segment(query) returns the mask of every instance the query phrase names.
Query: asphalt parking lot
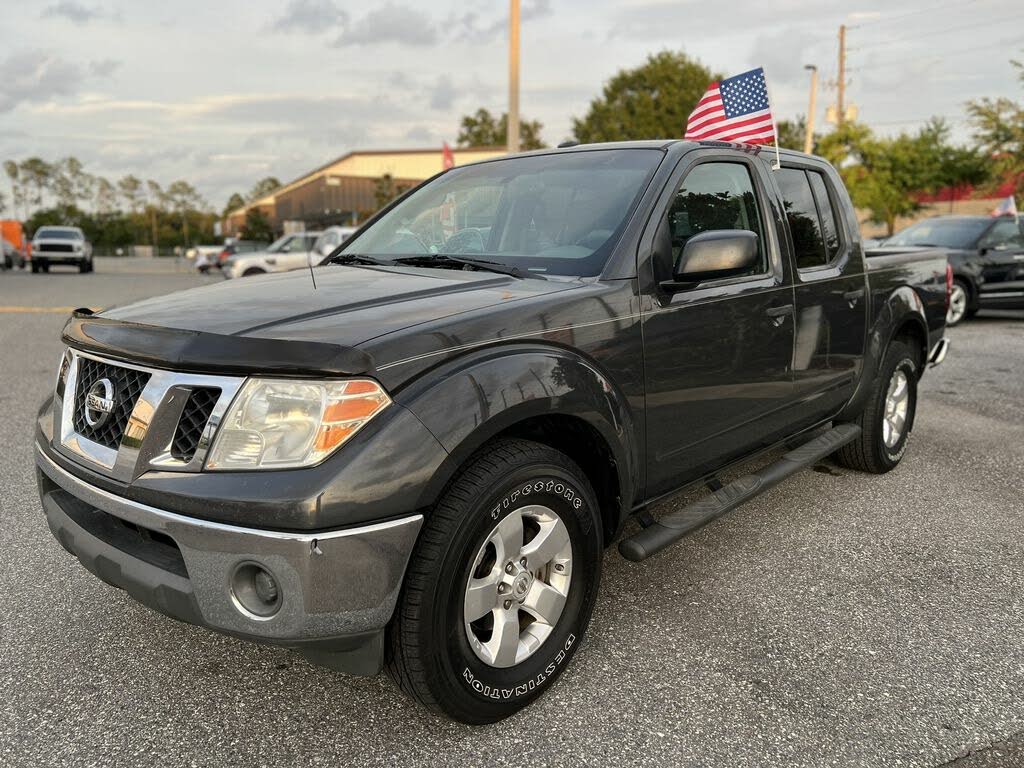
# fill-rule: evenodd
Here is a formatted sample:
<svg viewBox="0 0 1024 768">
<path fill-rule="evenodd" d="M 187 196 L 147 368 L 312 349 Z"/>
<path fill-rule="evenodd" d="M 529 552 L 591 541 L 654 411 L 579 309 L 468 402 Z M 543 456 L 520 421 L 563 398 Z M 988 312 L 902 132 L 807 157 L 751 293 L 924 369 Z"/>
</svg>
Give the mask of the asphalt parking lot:
<svg viewBox="0 0 1024 768">
<path fill-rule="evenodd" d="M 569 670 L 535 706 L 495 727 L 471 728 L 434 717 L 408 701 L 385 677 L 354 680 L 310 665 L 289 652 L 223 637 L 156 615 L 90 575 L 50 537 L 34 487 L 32 433 L 35 410 L 52 385 L 67 307 L 110 305 L 221 279 L 180 273 L 173 264 L 100 261 L 93 274 L 0 272 L 0 444 L 7 449 L 0 476 L 0 766 L 512 765 L 857 766 L 1022 766 L 1024 750 L 1024 313 L 986 313 L 949 333 L 954 345 L 945 364 L 925 375 L 911 448 L 900 468 L 884 477 L 864 476 L 826 463 L 787 482 L 644 564 L 629 564 L 612 548 L 607 553 L 601 594 L 586 643 Z"/>
</svg>

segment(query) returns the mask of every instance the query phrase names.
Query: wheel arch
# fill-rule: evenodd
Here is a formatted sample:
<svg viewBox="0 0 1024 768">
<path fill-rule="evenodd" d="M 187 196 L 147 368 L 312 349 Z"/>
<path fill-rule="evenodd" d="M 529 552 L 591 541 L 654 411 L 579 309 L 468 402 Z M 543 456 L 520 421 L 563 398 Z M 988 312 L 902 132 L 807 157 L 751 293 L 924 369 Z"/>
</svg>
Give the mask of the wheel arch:
<svg viewBox="0 0 1024 768">
<path fill-rule="evenodd" d="M 836 419 L 846 421 L 859 415 L 883 360 L 893 340 L 903 338 L 910 341 L 919 358 L 918 378 L 922 377 L 929 354 L 929 335 L 924 306 L 919 295 L 910 287 L 905 285 L 897 288 L 885 298 L 885 302 L 876 314 L 874 322 L 868 330 L 861 376 L 851 400 Z"/>
<path fill-rule="evenodd" d="M 638 484 L 639 461 L 634 420 L 624 393 L 591 361 L 565 348 L 543 345 L 503 345 L 452 360 L 418 378 L 395 395 L 395 400 L 415 414 L 450 454 L 421 493 L 421 508 L 431 508 L 470 458 L 491 441 L 505 437 L 525 438 L 547 445 L 568 455 L 585 472 L 598 498 L 606 545 L 614 538 L 626 517 Z"/>
</svg>

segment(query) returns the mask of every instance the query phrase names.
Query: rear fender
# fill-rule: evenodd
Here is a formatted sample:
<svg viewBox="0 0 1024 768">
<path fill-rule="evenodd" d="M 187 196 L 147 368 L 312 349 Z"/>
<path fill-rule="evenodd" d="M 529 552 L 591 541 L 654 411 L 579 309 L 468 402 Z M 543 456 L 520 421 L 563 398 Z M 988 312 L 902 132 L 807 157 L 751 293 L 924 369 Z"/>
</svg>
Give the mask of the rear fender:
<svg viewBox="0 0 1024 768">
<path fill-rule="evenodd" d="M 868 330 L 862 374 L 851 400 L 836 419 L 840 421 L 856 418 L 864 408 L 865 402 L 890 344 L 896 335 L 909 329 L 915 339 L 924 340 L 917 342 L 919 358 L 922 362 L 928 360 L 928 329 L 924 305 L 916 292 L 910 286 L 900 286 L 887 296 L 876 315 L 873 323 Z M 920 372 L 925 370 L 922 364 Z"/>
<path fill-rule="evenodd" d="M 619 521 L 631 505 L 640 467 L 633 416 L 625 398 L 612 381 L 591 361 L 564 348 L 542 345 L 505 345 L 469 354 L 431 370 L 394 395 L 394 400 L 414 413 L 450 454 L 423 492 L 421 508 L 432 506 L 460 467 L 481 446 L 499 434 L 527 420 L 548 415 L 574 417 L 594 428 L 602 436 L 616 465 L 620 495 Z"/>
</svg>

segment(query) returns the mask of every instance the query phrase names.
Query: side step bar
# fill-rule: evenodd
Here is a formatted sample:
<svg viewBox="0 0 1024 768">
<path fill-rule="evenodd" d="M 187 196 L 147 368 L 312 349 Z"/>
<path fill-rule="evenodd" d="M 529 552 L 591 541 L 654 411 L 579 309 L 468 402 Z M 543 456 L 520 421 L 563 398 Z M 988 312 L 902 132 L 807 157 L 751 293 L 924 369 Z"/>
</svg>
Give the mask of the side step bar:
<svg viewBox="0 0 1024 768">
<path fill-rule="evenodd" d="M 655 522 L 619 543 L 619 552 L 630 561 L 641 561 L 732 510 L 799 471 L 808 467 L 830 455 L 842 446 L 855 440 L 861 434 L 861 428 L 853 424 L 843 424 L 834 427 L 818 437 L 784 454 L 780 459 L 756 473 L 745 475 L 694 503 Z"/>
</svg>

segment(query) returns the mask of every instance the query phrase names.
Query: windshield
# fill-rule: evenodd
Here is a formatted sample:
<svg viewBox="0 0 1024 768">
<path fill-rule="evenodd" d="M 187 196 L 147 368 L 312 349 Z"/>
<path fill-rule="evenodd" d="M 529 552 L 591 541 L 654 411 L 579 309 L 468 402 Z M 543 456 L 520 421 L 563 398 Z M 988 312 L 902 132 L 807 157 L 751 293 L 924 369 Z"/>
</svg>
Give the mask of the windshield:
<svg viewBox="0 0 1024 768">
<path fill-rule="evenodd" d="M 977 241 L 991 223 L 983 219 L 928 219 L 913 225 L 885 241 L 883 246 L 929 246 L 962 249 L 974 248 Z"/>
<path fill-rule="evenodd" d="M 267 252 L 280 252 L 289 250 L 287 247 L 290 242 L 294 239 L 295 235 L 285 235 L 273 242 L 266 248 Z"/>
<path fill-rule="evenodd" d="M 34 238 L 45 239 L 75 240 L 82 239 L 82 235 L 77 230 L 50 228 L 42 227 L 36 233 Z"/>
<path fill-rule="evenodd" d="M 590 276 L 599 273 L 628 217 L 663 154 L 657 150 L 622 150 L 591 151 L 513 158 L 454 169 L 417 190 L 342 248 L 338 255 L 362 255 L 391 259 L 413 256 L 456 255 L 504 264 L 527 273 Z"/>
</svg>

